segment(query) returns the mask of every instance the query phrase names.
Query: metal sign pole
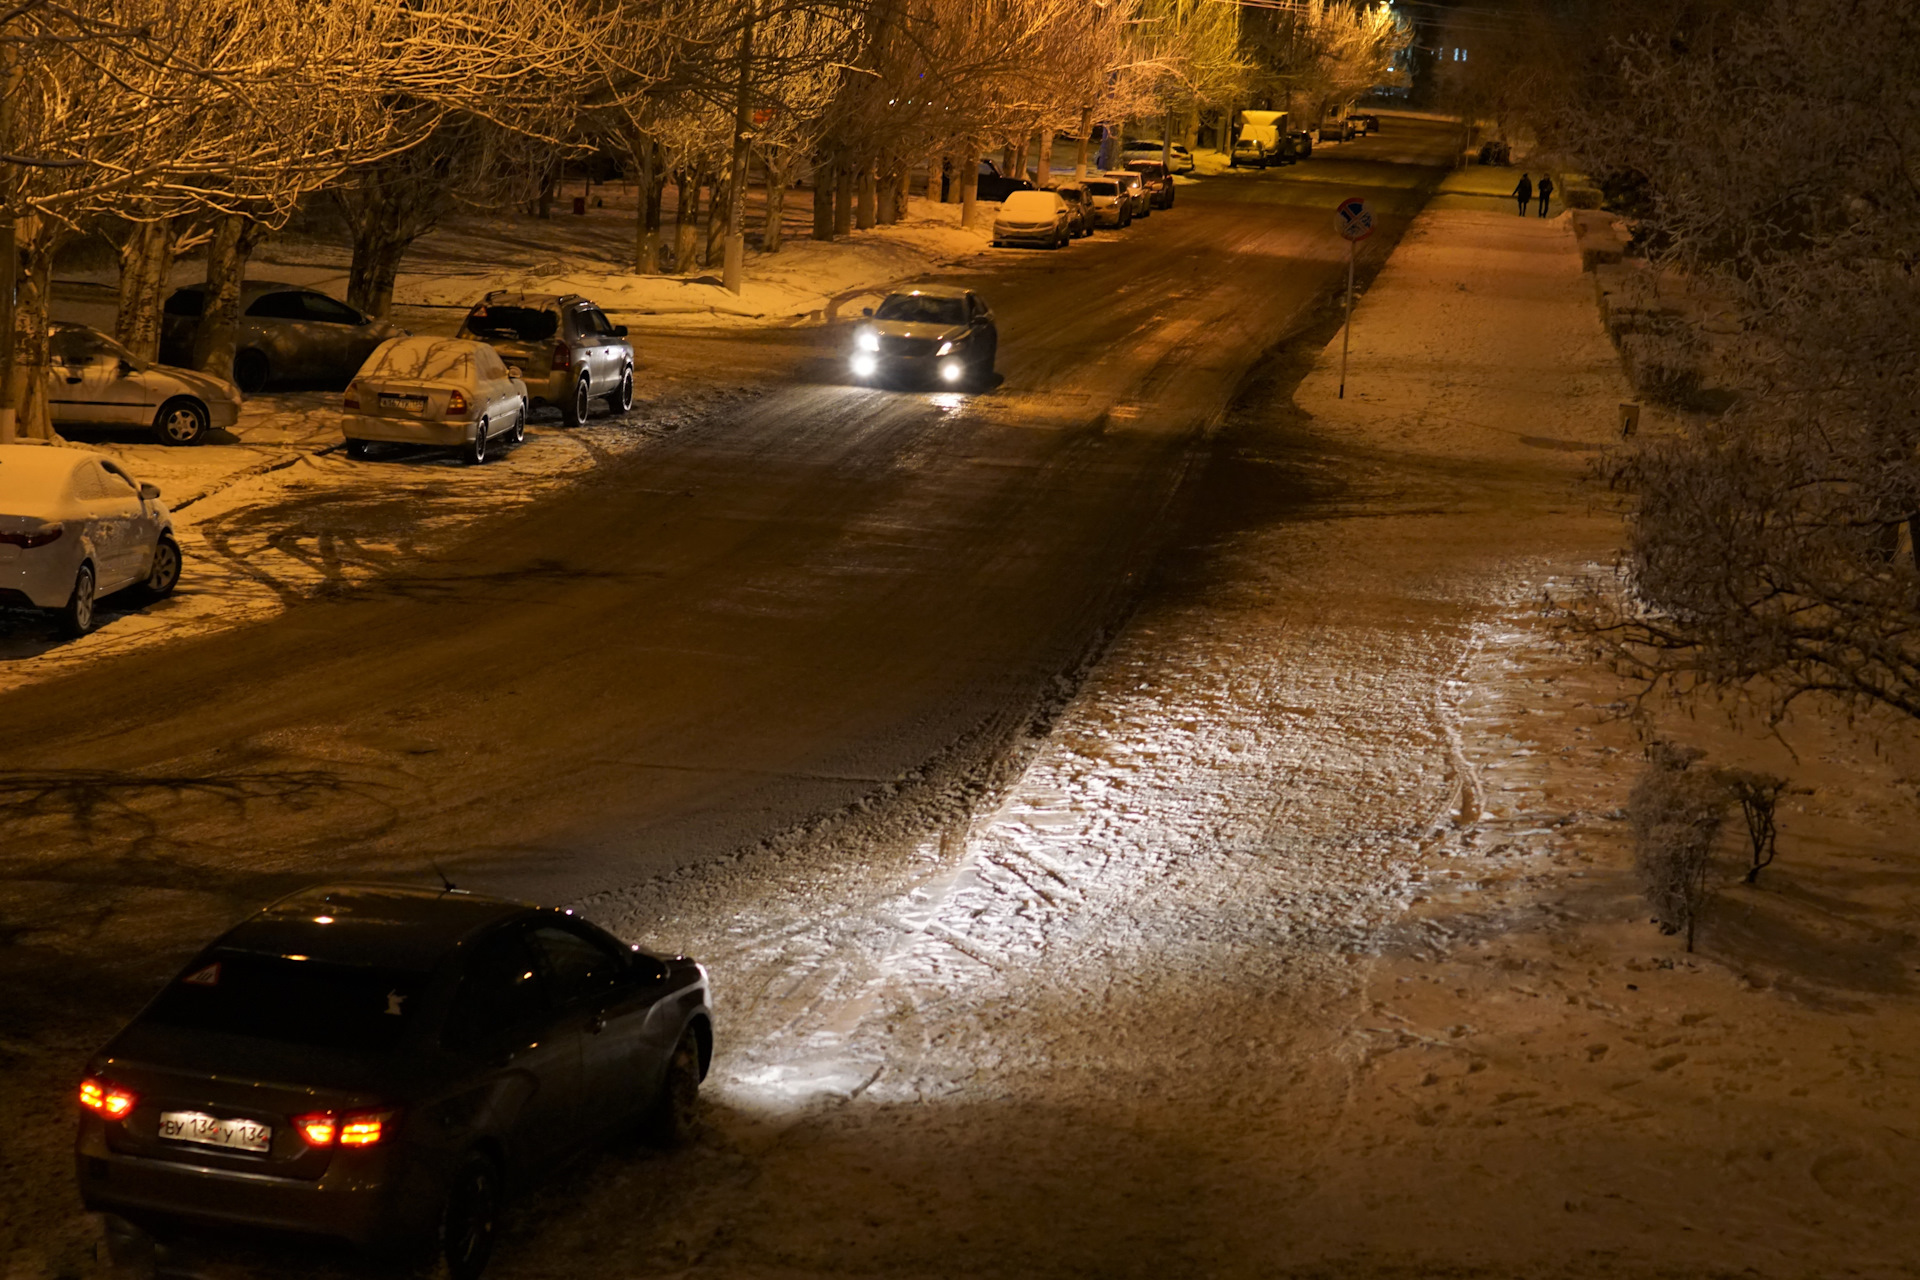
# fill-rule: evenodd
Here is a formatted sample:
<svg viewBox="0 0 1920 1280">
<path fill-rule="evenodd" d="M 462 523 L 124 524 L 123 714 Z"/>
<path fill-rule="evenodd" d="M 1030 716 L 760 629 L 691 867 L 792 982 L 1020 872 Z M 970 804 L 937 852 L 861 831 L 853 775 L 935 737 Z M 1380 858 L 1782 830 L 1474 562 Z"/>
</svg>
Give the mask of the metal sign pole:
<svg viewBox="0 0 1920 1280">
<path fill-rule="evenodd" d="M 1349 240 L 1349 271 L 1347 285 L 1345 322 L 1343 328 L 1343 348 L 1340 380 L 1337 398 L 1344 399 L 1344 390 L 1346 378 L 1350 345 L 1356 249 L 1356 242 Z"/>
</svg>

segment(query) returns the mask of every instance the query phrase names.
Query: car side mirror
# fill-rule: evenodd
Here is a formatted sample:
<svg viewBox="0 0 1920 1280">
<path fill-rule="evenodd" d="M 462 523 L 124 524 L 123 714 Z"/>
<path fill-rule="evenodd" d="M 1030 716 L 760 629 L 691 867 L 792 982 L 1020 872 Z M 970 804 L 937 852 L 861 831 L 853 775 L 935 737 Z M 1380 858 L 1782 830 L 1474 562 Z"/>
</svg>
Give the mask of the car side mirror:
<svg viewBox="0 0 1920 1280">
<path fill-rule="evenodd" d="M 862 309 L 862 317 L 872 317 L 874 313 L 874 309 L 871 307 L 866 307 Z"/>
<path fill-rule="evenodd" d="M 523 380 L 523 372 L 519 366 L 509 365 L 506 368 L 507 376 L 513 380 Z"/>
<path fill-rule="evenodd" d="M 624 325 L 616 325 L 613 329 L 613 335 L 617 337 L 624 338 L 628 336 L 628 327 Z"/>
<path fill-rule="evenodd" d="M 135 371 L 135 366 L 129 361 L 123 358 L 119 360 L 117 365 L 118 375 L 123 378 L 131 376 Z"/>
<path fill-rule="evenodd" d="M 139 487 L 139 495 L 142 500 L 155 500 L 161 496 L 161 491 L 158 486 L 150 483 L 142 483 Z"/>
</svg>

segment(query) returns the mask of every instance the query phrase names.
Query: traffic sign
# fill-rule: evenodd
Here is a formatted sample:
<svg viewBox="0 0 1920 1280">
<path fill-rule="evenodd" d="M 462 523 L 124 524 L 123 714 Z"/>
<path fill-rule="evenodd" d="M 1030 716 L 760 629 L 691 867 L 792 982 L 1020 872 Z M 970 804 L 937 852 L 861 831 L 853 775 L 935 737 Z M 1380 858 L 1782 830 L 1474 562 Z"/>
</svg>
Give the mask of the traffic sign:
<svg viewBox="0 0 1920 1280">
<path fill-rule="evenodd" d="M 1372 233 L 1374 222 L 1372 210 L 1365 199 L 1355 196 L 1341 200 L 1336 209 L 1339 232 L 1344 239 L 1355 242 L 1365 239 Z"/>
</svg>

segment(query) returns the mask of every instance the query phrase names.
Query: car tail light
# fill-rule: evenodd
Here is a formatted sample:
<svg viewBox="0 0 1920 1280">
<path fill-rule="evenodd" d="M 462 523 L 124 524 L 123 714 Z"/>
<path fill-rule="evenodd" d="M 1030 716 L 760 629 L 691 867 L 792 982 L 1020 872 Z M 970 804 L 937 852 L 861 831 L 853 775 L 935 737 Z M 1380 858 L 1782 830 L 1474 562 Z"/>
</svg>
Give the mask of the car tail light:
<svg viewBox="0 0 1920 1280">
<path fill-rule="evenodd" d="M 88 1077 L 81 1084 L 79 1091 L 79 1101 L 83 1107 L 107 1119 L 116 1120 L 124 1118 L 132 1109 L 137 1101 L 137 1095 L 104 1081 Z"/>
<path fill-rule="evenodd" d="M 571 349 L 565 342 L 559 342 L 555 344 L 551 369 L 558 371 L 568 371 L 571 367 Z"/>
<path fill-rule="evenodd" d="M 357 410 L 361 407 L 359 397 L 357 382 L 350 382 L 343 395 L 343 404 L 345 408 Z"/>
<path fill-rule="evenodd" d="M 59 539 L 64 534 L 64 525 L 60 523 L 52 523 L 30 532 L 0 533 L 0 544 L 16 545 L 24 549 L 29 549 L 49 544 Z"/>
<path fill-rule="evenodd" d="M 449 395 L 447 407 L 447 416 L 465 415 L 469 410 L 469 402 L 462 392 L 454 389 Z"/>
<path fill-rule="evenodd" d="M 335 1145 L 358 1147 L 379 1144 L 388 1133 L 397 1113 L 389 1110 L 352 1112 L 338 1116 L 330 1112 L 295 1116 L 292 1122 L 305 1141 L 312 1147 L 327 1147 Z"/>
</svg>

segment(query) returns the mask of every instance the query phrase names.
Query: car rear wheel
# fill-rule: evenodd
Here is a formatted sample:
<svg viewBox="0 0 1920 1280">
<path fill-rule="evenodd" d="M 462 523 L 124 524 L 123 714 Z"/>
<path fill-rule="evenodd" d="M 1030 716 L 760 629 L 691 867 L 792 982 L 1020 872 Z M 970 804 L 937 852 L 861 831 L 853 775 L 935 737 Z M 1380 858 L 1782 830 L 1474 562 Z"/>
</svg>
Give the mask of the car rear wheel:
<svg viewBox="0 0 1920 1280">
<path fill-rule="evenodd" d="M 157 541 L 151 560 L 149 574 L 142 585 L 141 594 L 150 601 L 164 598 L 175 589 L 182 571 L 182 556 L 177 543 L 171 535 L 162 534 Z"/>
<path fill-rule="evenodd" d="M 499 1223 L 500 1204 L 499 1175 L 491 1160 L 477 1153 L 468 1158 L 453 1179 L 440 1217 L 438 1241 L 448 1280 L 475 1280 L 483 1272 L 492 1250 Z"/>
<path fill-rule="evenodd" d="M 576 384 L 571 402 L 562 406 L 564 425 L 569 428 L 576 428 L 581 426 L 589 419 L 591 399 L 588 379 L 583 376 Z"/>
<path fill-rule="evenodd" d="M 94 627 L 96 582 L 93 566 L 84 562 L 77 571 L 74 585 L 68 602 L 54 611 L 62 632 L 69 638 L 79 638 L 90 632 Z"/>
<path fill-rule="evenodd" d="M 629 369 L 624 372 L 616 389 L 605 397 L 607 403 L 611 411 L 616 414 L 623 414 L 631 410 L 633 402 L 633 371 Z"/>
<path fill-rule="evenodd" d="M 177 397 L 162 404 L 153 422 L 154 433 L 162 444 L 173 446 L 192 445 L 202 440 L 210 426 L 210 417 L 206 406 L 198 400 L 186 397 Z"/>
<path fill-rule="evenodd" d="M 488 438 L 489 424 L 483 417 L 476 425 L 475 434 L 465 447 L 462 454 L 463 461 L 469 465 L 478 465 L 485 462 L 488 455 Z"/>
<path fill-rule="evenodd" d="M 265 354 L 257 350 L 248 349 L 237 353 L 234 362 L 234 381 L 243 392 L 253 393 L 262 390 L 269 380 L 271 373 L 270 363 Z"/>
<path fill-rule="evenodd" d="M 358 460 L 363 460 L 370 456 L 370 446 L 368 441 L 360 439 L 348 438 L 345 443 L 347 457 Z"/>
<path fill-rule="evenodd" d="M 698 1091 L 701 1075 L 699 1038 L 694 1028 L 688 1027 L 683 1033 L 668 1064 L 665 1079 L 645 1121 L 646 1137 L 658 1146 L 677 1146 L 691 1135 L 697 1119 Z"/>
</svg>

